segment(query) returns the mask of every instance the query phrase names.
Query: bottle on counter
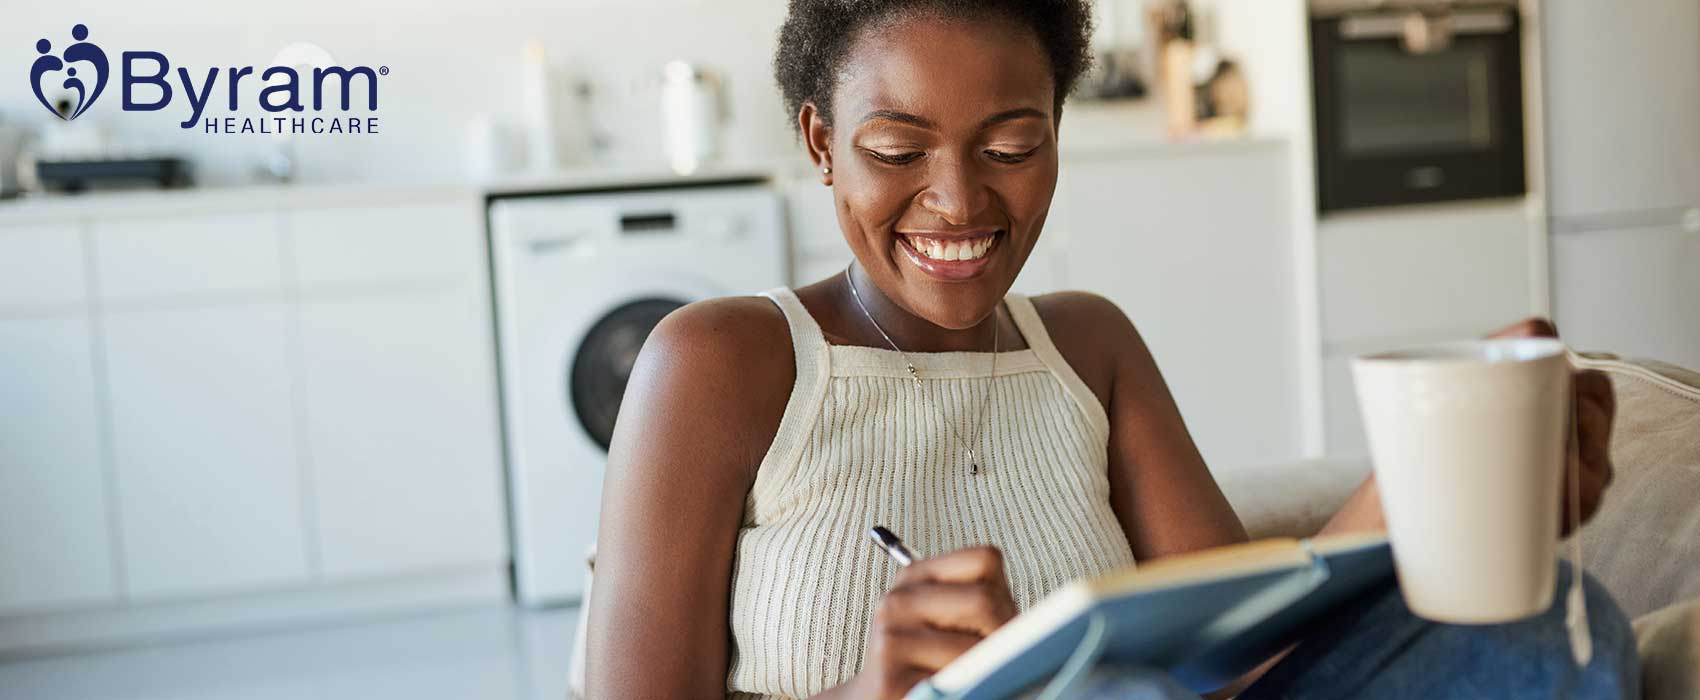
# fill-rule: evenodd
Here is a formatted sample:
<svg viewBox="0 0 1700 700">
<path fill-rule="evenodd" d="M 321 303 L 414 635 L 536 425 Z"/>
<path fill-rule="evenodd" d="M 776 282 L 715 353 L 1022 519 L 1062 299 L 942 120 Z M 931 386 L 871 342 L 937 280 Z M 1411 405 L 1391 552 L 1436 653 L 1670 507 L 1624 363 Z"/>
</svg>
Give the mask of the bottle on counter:
<svg viewBox="0 0 1700 700">
<path fill-rule="evenodd" d="M 1196 131 L 1198 120 L 1194 75 L 1194 20 L 1192 11 L 1185 0 L 1179 0 L 1154 10 L 1158 41 L 1157 90 L 1163 109 L 1167 131 L 1172 137 L 1190 134 Z"/>
</svg>

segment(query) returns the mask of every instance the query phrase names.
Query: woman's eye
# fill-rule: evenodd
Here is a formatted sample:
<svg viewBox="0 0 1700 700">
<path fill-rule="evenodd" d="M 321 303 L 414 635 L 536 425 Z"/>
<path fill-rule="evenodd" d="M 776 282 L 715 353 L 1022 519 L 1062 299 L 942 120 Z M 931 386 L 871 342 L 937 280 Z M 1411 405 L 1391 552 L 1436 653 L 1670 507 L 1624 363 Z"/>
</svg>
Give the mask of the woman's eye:
<svg viewBox="0 0 1700 700">
<path fill-rule="evenodd" d="M 912 162 L 920 158 L 923 154 L 919 152 L 891 153 L 884 153 L 877 151 L 869 150 L 868 153 L 876 159 L 889 164 L 900 165 Z"/>
<path fill-rule="evenodd" d="M 1038 147 L 1022 152 L 1009 152 L 990 149 L 983 151 L 987 156 L 996 161 L 1006 163 L 1018 163 L 1024 161 L 1034 154 L 1038 149 Z"/>
</svg>

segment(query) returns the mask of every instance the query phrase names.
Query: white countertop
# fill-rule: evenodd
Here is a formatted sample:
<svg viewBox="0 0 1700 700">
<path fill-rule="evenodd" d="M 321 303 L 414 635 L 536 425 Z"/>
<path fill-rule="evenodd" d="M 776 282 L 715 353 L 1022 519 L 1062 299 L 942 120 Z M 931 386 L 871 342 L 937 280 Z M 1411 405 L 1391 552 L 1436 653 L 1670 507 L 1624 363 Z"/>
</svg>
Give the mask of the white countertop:
<svg viewBox="0 0 1700 700">
<path fill-rule="evenodd" d="M 276 184 L 194 187 L 184 189 L 107 191 L 76 194 L 36 194 L 0 201 L 0 225 L 88 216 L 168 214 L 191 211 L 221 211 L 312 206 L 344 206 L 444 199 L 600 190 L 727 180 L 784 180 L 813 177 L 807 162 L 799 153 L 785 158 L 713 165 L 688 175 L 677 174 L 660 165 L 626 164 L 577 166 L 544 173 L 511 175 L 490 180 Z M 1163 158 L 1285 145 L 1284 136 L 1248 136 L 1232 138 L 1168 140 L 1141 135 L 1150 133 L 1132 124 L 1125 130 L 1103 128 L 1106 116 L 1070 113 L 1066 119 L 1060 148 L 1062 161 L 1085 160 Z M 1096 121 L 1090 130 L 1070 129 L 1069 117 L 1081 122 Z"/>
</svg>

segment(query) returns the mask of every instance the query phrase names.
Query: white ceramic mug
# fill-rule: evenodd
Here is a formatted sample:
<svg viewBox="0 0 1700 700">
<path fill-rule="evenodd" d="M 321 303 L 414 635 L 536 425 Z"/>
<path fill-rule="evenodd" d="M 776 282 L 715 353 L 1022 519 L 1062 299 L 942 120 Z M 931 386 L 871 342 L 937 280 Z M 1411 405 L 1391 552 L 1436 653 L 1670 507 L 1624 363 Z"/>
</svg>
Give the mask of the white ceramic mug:
<svg viewBox="0 0 1700 700">
<path fill-rule="evenodd" d="M 1553 339 L 1523 338 L 1450 343 L 1355 358 L 1352 367 L 1403 596 L 1411 611 L 1427 619 L 1462 624 L 1500 623 L 1541 613 L 1550 607 L 1554 590 L 1555 560 L 1571 379 L 1565 344 Z"/>
</svg>

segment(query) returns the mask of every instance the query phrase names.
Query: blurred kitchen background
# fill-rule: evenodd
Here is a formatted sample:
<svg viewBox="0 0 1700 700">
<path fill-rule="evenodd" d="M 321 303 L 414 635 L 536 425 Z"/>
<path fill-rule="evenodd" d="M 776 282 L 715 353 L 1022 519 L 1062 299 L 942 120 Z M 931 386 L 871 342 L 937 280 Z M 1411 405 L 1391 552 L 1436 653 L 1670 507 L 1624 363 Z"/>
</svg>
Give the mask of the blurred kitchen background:
<svg viewBox="0 0 1700 700">
<path fill-rule="evenodd" d="M 633 356 L 658 318 L 692 299 L 816 281 L 848 262 L 830 202 L 796 143 L 769 75 L 780 0 L 516 1 L 422 6 L 386 0 L 235 5 L 198 0 L 162 7 L 103 0 L 7 5 L 0 18 L 0 121 L 0 698 L 562 698 L 583 589 L 582 551 L 593 539 L 604 449 Z M 1573 346 L 1700 367 L 1700 3 L 1695 0 L 1423 0 L 1100 0 L 1097 71 L 1065 112 L 1059 185 L 1045 236 L 1017 290 L 1088 289 L 1112 298 L 1141 326 L 1209 463 L 1219 475 L 1304 460 L 1319 470 L 1367 469 L 1346 359 L 1392 346 L 1477 336 L 1528 315 L 1551 315 Z M 193 73 L 215 66 L 385 66 L 380 92 L 379 134 L 213 134 L 182 128 L 183 96 L 160 112 L 120 112 L 117 84 L 74 122 L 49 114 L 23 79 L 43 37 L 58 56 L 78 23 L 109 54 L 154 49 Z M 222 75 L 208 116 L 258 116 L 252 81 L 235 113 L 221 111 Z"/>
</svg>

